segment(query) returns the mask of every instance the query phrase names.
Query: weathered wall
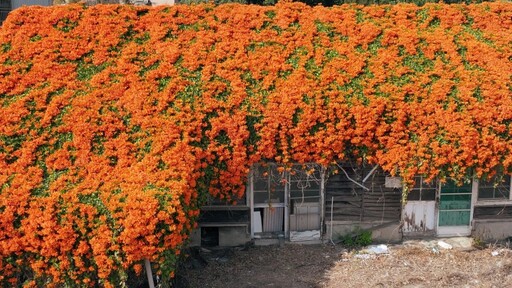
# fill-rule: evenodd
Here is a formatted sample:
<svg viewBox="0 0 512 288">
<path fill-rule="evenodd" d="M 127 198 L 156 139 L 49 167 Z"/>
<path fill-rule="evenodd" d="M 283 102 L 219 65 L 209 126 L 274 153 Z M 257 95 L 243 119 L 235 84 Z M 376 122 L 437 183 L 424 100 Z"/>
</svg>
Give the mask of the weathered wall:
<svg viewBox="0 0 512 288">
<path fill-rule="evenodd" d="M 435 236 L 435 226 L 436 216 L 435 201 L 410 201 L 405 204 L 402 212 L 402 216 L 403 224 L 402 229 L 404 236 L 409 237 L 414 237 Z"/>
<path fill-rule="evenodd" d="M 480 239 L 484 241 L 499 241 L 506 240 L 510 237 L 512 237 L 512 221 L 509 219 L 489 219 L 485 220 L 475 220 L 473 228 L 472 237 Z"/>
<path fill-rule="evenodd" d="M 475 207 L 474 212 L 473 230 L 472 235 L 474 237 L 486 241 L 505 240 L 509 237 L 512 237 L 512 206 L 503 205 L 499 206 L 485 206 Z"/>
<path fill-rule="evenodd" d="M 326 185 L 326 207 L 325 214 L 326 220 L 363 222 L 372 221 L 385 221 L 394 220 L 399 221 L 401 212 L 401 194 L 402 190 L 399 188 L 387 188 L 385 184 L 386 173 L 380 169 L 375 170 L 364 183 L 362 182 L 372 170 L 373 167 L 369 165 L 354 165 L 344 164 L 337 175 L 334 175 L 329 178 Z M 354 182 L 354 181 L 366 187 L 368 191 Z M 347 174 L 353 181 L 348 179 Z"/>
<path fill-rule="evenodd" d="M 383 223 L 379 221 L 359 222 L 345 221 L 332 221 L 332 228 L 330 221 L 326 221 L 326 233 L 324 237 L 324 241 L 330 241 L 331 237 L 331 228 L 332 230 L 332 239 L 336 242 L 339 238 L 343 236 L 351 233 L 358 229 L 365 230 L 372 230 L 372 237 L 373 241 L 378 242 L 392 243 L 396 242 L 400 242 L 402 239 L 402 233 L 400 227 L 400 222 L 398 221 L 385 222 Z"/>
</svg>

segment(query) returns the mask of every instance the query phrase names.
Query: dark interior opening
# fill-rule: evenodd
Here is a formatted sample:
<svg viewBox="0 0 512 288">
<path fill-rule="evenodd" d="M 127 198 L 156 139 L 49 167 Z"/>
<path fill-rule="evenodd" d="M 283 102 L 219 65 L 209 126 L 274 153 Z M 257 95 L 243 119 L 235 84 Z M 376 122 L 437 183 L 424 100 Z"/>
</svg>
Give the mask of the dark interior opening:
<svg viewBox="0 0 512 288">
<path fill-rule="evenodd" d="M 219 231 L 218 227 L 201 227 L 201 246 L 206 247 L 212 247 L 219 246 Z"/>
</svg>

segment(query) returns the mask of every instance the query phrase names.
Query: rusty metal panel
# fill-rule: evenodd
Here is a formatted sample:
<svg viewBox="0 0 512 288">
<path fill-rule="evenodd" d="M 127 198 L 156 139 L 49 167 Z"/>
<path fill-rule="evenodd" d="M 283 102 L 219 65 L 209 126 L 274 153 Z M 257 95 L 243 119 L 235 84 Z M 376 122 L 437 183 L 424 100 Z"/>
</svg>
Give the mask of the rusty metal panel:
<svg viewBox="0 0 512 288">
<path fill-rule="evenodd" d="M 408 201 L 404 207 L 403 212 L 403 222 L 404 224 L 402 229 L 404 234 L 411 233 L 426 232 L 430 232 L 434 231 L 435 227 L 435 210 L 435 201 Z"/>
</svg>

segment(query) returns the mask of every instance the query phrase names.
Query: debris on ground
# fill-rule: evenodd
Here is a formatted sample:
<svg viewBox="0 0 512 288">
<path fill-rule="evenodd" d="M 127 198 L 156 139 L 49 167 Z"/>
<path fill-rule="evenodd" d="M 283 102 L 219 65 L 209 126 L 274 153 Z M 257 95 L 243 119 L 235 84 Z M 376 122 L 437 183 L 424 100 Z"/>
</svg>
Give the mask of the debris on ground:
<svg viewBox="0 0 512 288">
<path fill-rule="evenodd" d="M 439 242 L 437 243 L 440 248 L 444 249 L 449 250 L 453 248 L 453 246 L 445 242 L 440 240 L 441 241 L 437 241 Z"/>
<path fill-rule="evenodd" d="M 252 246 L 233 248 L 207 248 L 208 252 L 198 248 L 195 262 L 202 263 L 203 259 L 208 265 L 197 265 L 183 270 L 180 276 L 186 278 L 187 286 L 176 288 L 215 287 L 229 288 L 234 287 L 256 288 L 263 287 L 291 287 L 298 288 L 315 287 L 319 288 L 352 287 L 512 287 L 512 250 L 506 246 L 490 245 L 483 249 L 476 249 L 467 246 L 471 243 L 471 238 L 456 237 L 460 239 L 451 238 L 426 240 L 410 240 L 399 244 L 373 245 L 357 249 L 348 249 L 340 245 L 309 245 L 287 244 L 283 246 Z M 440 241 L 450 245 L 452 249 L 441 249 Z"/>
<path fill-rule="evenodd" d="M 389 252 L 388 246 L 384 244 L 379 244 L 381 245 L 372 245 L 368 246 L 360 251 L 360 254 L 388 254 Z"/>
</svg>

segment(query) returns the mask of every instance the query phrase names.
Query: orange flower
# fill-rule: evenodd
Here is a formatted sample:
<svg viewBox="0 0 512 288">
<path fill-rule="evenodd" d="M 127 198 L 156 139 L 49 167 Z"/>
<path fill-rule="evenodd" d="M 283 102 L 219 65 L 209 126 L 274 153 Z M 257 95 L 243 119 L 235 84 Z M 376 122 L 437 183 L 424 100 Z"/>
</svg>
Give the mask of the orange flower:
<svg viewBox="0 0 512 288">
<path fill-rule="evenodd" d="M 52 279 L 56 287 L 68 278 L 82 286 L 111 285 L 107 280 L 121 279 L 128 268 L 140 272 L 142 259 L 164 260 L 156 273 L 173 275 L 172 263 L 195 224 L 204 192 L 235 203 L 243 195 L 250 166 L 268 160 L 277 161 L 283 174 L 293 163 L 319 163 L 324 166 L 349 159 L 377 164 L 392 174 L 399 172 L 409 185 L 417 172 L 431 179 L 445 175 L 460 179 L 473 171 L 480 177 L 501 165 L 509 175 L 512 171 L 512 99 L 510 92 L 512 9 L 511 3 L 488 3 L 473 5 L 428 4 L 420 8 L 414 5 L 309 7 L 302 3 L 282 3 L 275 6 L 203 5 L 148 8 L 110 5 L 87 7 L 82 6 L 26 7 L 11 12 L 0 31 L 0 234 L 0 286 L 20 286 L 15 276 L 25 269 L 31 269 L 36 280 Z"/>
</svg>

